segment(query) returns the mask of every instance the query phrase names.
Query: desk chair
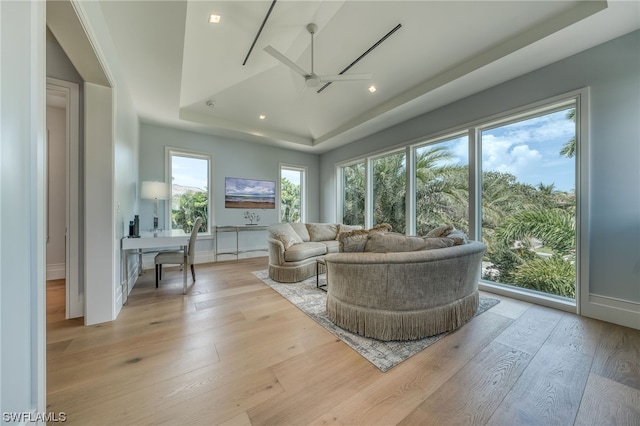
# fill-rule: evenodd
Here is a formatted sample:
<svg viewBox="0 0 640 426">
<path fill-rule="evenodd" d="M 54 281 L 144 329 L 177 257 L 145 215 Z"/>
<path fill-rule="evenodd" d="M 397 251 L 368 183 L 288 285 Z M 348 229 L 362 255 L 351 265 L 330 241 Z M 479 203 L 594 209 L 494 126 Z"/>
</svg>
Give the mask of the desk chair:
<svg viewBox="0 0 640 426">
<path fill-rule="evenodd" d="M 155 257 L 156 287 L 158 289 L 158 283 L 162 278 L 162 264 L 178 264 L 185 268 L 190 265 L 193 280 L 195 283 L 194 257 L 195 259 L 195 243 L 197 238 L 197 234 L 203 218 L 198 217 L 195 222 L 188 244 L 187 257 L 187 264 L 184 264 L 184 251 L 170 251 L 158 253 Z"/>
</svg>

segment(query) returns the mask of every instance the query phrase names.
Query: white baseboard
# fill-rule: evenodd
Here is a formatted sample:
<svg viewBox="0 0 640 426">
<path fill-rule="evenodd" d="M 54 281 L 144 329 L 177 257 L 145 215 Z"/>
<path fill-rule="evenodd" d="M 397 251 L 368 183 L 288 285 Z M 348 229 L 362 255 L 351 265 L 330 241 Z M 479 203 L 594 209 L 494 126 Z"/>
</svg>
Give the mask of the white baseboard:
<svg viewBox="0 0 640 426">
<path fill-rule="evenodd" d="M 46 264 L 46 280 L 50 280 L 65 279 L 66 277 L 66 267 L 65 263 L 60 263 L 56 264 Z"/>
<path fill-rule="evenodd" d="M 602 295 L 590 294 L 587 303 L 582 304 L 581 309 L 581 314 L 585 316 L 628 327 L 640 330 L 640 303 L 603 296 Z"/>
</svg>

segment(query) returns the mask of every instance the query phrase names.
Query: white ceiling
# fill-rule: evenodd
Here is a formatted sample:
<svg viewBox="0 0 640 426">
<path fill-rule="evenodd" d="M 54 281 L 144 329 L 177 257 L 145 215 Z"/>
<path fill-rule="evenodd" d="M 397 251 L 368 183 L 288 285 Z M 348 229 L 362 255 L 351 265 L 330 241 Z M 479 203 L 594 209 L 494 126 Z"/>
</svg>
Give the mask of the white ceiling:
<svg viewBox="0 0 640 426">
<path fill-rule="evenodd" d="M 277 1 L 244 67 L 244 60 L 272 2 L 268 0 L 252 1 L 102 1 L 101 6 L 120 60 L 120 66 L 141 120 L 218 135 L 313 152 L 324 152 L 614 38 L 640 28 L 640 1 L 634 1 L 362 1 Z M 305 80 L 262 50 L 271 45 L 306 70 L 310 70 L 310 36 L 305 26 L 312 21 L 318 25 L 314 44 L 316 74 L 337 74 L 399 23 L 402 27 L 361 60 L 348 72 L 373 74 L 371 81 L 336 82 L 319 94 L 304 85 Z M 206 22 L 210 12 L 222 15 L 219 25 Z M 367 89 L 372 83 L 379 89 L 372 95 Z"/>
</svg>

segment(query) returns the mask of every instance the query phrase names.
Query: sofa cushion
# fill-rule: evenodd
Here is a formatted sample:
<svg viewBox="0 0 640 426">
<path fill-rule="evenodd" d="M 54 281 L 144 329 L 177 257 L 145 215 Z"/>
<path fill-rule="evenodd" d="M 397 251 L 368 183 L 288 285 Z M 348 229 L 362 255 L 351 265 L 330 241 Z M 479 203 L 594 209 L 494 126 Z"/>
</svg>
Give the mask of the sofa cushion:
<svg viewBox="0 0 640 426">
<path fill-rule="evenodd" d="M 330 240 L 329 241 L 325 241 L 321 242 L 325 245 L 327 249 L 327 253 L 335 253 L 339 252 L 339 246 L 340 248 L 339 241 L 337 240 Z"/>
<path fill-rule="evenodd" d="M 369 235 L 372 232 L 391 232 L 391 226 L 387 224 L 381 224 L 369 229 L 358 229 L 347 231 L 340 231 L 337 238 L 339 242 L 339 252 L 364 252 L 366 243 Z"/>
<path fill-rule="evenodd" d="M 300 236 L 294 230 L 290 223 L 281 223 L 269 226 L 269 231 L 272 237 L 282 242 L 286 251 L 292 246 L 303 242 Z"/>
<path fill-rule="evenodd" d="M 310 241 L 314 242 L 331 240 L 335 240 L 337 235 L 338 228 L 338 224 L 320 223 L 307 223 L 306 226 L 310 237 Z"/>
<path fill-rule="evenodd" d="M 290 224 L 293 229 L 299 235 L 302 240 L 302 242 L 306 242 L 310 241 L 310 237 L 305 223 L 297 222 L 291 222 Z"/>
<path fill-rule="evenodd" d="M 398 252 L 406 252 L 450 247 L 454 245 L 454 240 L 444 237 L 436 238 L 432 238 L 411 236 L 407 236 L 396 233 L 388 233 L 372 232 L 369 236 L 365 245 L 365 252 L 385 253 Z"/>
<path fill-rule="evenodd" d="M 291 262 L 295 262 L 303 260 L 317 256 L 321 256 L 327 253 L 327 247 L 324 243 L 316 242 L 305 242 L 293 245 L 286 250 L 284 254 L 285 261 Z"/>
</svg>

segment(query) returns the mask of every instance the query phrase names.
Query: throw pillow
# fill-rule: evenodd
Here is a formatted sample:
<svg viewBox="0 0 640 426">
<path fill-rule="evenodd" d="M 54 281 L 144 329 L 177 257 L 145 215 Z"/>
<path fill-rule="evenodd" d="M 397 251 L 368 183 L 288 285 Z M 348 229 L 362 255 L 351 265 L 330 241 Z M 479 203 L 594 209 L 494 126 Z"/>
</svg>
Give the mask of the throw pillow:
<svg viewBox="0 0 640 426">
<path fill-rule="evenodd" d="M 339 252 L 364 252 L 365 247 L 369 234 L 373 232 L 391 232 L 391 226 L 387 224 L 381 224 L 369 229 L 357 229 L 346 231 L 342 231 L 338 234 L 337 238 L 339 242 Z M 340 229 L 343 229 L 341 224 Z"/>
<path fill-rule="evenodd" d="M 445 237 L 454 241 L 454 245 L 462 245 L 467 243 L 468 241 L 467 236 L 462 231 L 458 230 L 453 230 L 453 231 L 447 234 Z"/>
<path fill-rule="evenodd" d="M 295 244 L 301 243 L 303 242 L 301 238 L 294 230 L 290 223 L 279 223 L 271 226 L 269 230 L 272 237 L 282 242 L 284 246 L 285 250 Z"/>
<path fill-rule="evenodd" d="M 445 236 L 455 229 L 452 225 L 445 225 L 436 228 L 428 232 L 425 237 L 431 238 L 434 237 L 443 237 Z"/>
<path fill-rule="evenodd" d="M 361 230 L 364 228 L 360 225 L 352 225 L 338 224 L 338 233 L 336 237 L 337 240 L 341 232 L 345 232 L 355 230 Z"/>
<path fill-rule="evenodd" d="M 321 223 L 307 223 L 306 226 L 310 237 L 310 241 L 316 242 L 321 241 L 335 240 L 337 236 L 338 226 L 337 224 Z"/>
<path fill-rule="evenodd" d="M 293 228 L 296 233 L 300 236 L 303 242 L 307 242 L 310 241 L 310 237 L 307 228 L 305 224 L 300 222 L 290 222 L 291 227 Z"/>
</svg>

